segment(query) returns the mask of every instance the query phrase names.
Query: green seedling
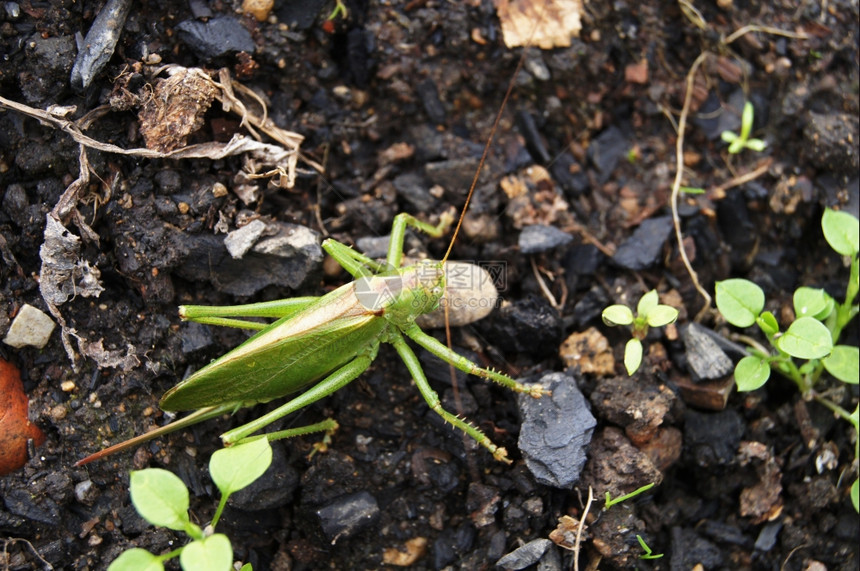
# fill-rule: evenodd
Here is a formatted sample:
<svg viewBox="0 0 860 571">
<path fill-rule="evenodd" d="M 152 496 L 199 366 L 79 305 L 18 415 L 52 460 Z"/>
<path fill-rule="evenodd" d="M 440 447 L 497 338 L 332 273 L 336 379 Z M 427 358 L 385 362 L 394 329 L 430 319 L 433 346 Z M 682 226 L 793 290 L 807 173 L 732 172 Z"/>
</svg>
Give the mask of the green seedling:
<svg viewBox="0 0 860 571">
<path fill-rule="evenodd" d="M 477 365 L 422 331 L 414 319 L 439 307 L 446 285 L 446 264 L 493 139 L 491 133 L 446 253 L 440 262 L 425 261 L 402 267 L 404 237 L 408 226 L 439 238 L 455 219 L 448 213 L 435 226 L 404 213 L 394 217 L 386 262 L 378 262 L 333 239 L 326 240 L 321 247 L 356 279 L 321 297 L 304 297 L 230 307 L 181 306 L 181 318 L 206 324 L 253 329 L 259 331 L 236 348 L 202 368 L 164 394 L 159 405 L 165 411 L 196 410 L 191 415 L 82 459 L 78 466 L 207 419 L 300 392 L 298 396 L 265 415 L 220 436 L 225 447 L 237 444 L 271 423 L 341 389 L 364 372 L 376 357 L 381 343 L 393 345 L 431 409 L 487 449 L 499 461 L 510 463 L 505 449 L 494 444 L 480 429 L 442 408 L 439 397 L 431 387 L 415 354 L 407 343 L 407 338 L 456 368 L 536 398 L 548 393 L 544 388 L 524 386 L 507 375 Z M 266 434 L 271 441 L 311 430 L 331 430 L 330 426 L 315 426 Z M 267 325 L 252 321 L 247 318 L 273 318 L 277 321 Z M 492 133 L 496 132 L 503 106 L 496 118 Z M 506 102 L 514 85 L 512 80 L 505 98 Z"/>
<path fill-rule="evenodd" d="M 346 6 L 342 0 L 335 0 L 336 4 L 335 7 L 326 20 L 333 20 L 340 16 L 345 20 L 348 16 L 348 11 Z"/>
<path fill-rule="evenodd" d="M 605 511 L 615 505 L 635 497 L 653 488 L 656 484 L 652 482 L 629 493 L 613 499 L 609 491 L 605 492 L 605 503 L 603 509 Z"/>
<path fill-rule="evenodd" d="M 602 316 L 604 323 L 610 326 L 629 326 L 633 337 L 625 345 L 624 363 L 629 376 L 634 374 L 641 364 L 643 353 L 642 340 L 646 337 L 650 327 L 661 327 L 672 323 L 678 318 L 678 310 L 670 306 L 660 304 L 656 290 L 651 290 L 642 296 L 638 303 L 636 316 L 626 305 L 613 305 L 603 309 Z"/>
<path fill-rule="evenodd" d="M 645 552 L 645 554 L 641 555 L 640 559 L 646 560 L 650 560 L 662 558 L 664 554 L 654 554 L 643 538 L 637 533 L 636 537 L 640 545 Z"/>
<path fill-rule="evenodd" d="M 793 302 L 796 319 L 783 332 L 773 313 L 764 310 L 765 296 L 761 288 L 752 282 L 742 279 L 732 279 L 716 283 L 716 305 L 722 315 L 730 324 L 744 328 L 757 325 L 769 342 L 770 348 L 765 347 L 750 337 L 740 337 L 750 346 L 749 353 L 737 363 L 734 373 L 738 391 L 751 391 L 762 387 L 774 371 L 792 380 L 797 386 L 804 398 L 816 400 L 850 423 L 860 432 L 857 410 L 852 414 L 816 391 L 817 384 L 825 371 L 838 380 L 850 384 L 857 384 L 860 367 L 860 348 L 838 344 L 843 329 L 858 314 L 858 305 L 855 300 L 860 289 L 860 231 L 857 219 L 849 214 L 827 209 L 822 218 L 822 230 L 829 245 L 838 253 L 850 259 L 849 277 L 844 301 L 839 303 L 823 290 L 800 286 L 794 293 Z M 858 509 L 857 495 L 858 481 L 852 487 L 852 501 Z M 855 458 L 860 457 L 857 441 L 855 439 Z"/>
<path fill-rule="evenodd" d="M 267 438 L 257 437 L 234 447 L 217 451 L 211 457 L 209 466 L 211 478 L 221 493 L 221 498 L 211 523 L 203 530 L 189 519 L 189 494 L 182 480 L 172 473 L 163 469 L 153 468 L 130 472 L 130 494 L 132 503 L 140 515 L 150 524 L 183 532 L 191 538 L 191 542 L 180 548 L 158 556 L 140 548 L 133 548 L 122 553 L 109 567 L 109 571 L 162 571 L 166 560 L 178 557 L 183 570 L 188 571 L 204 569 L 215 571 L 228 571 L 233 569 L 233 550 L 229 539 L 225 534 L 213 533 L 230 495 L 246 487 L 262 475 L 272 462 L 272 449 Z M 240 571 L 251 571 L 251 564 L 245 564 Z"/>
<path fill-rule="evenodd" d="M 609 491 L 605 492 L 605 503 L 602 511 L 606 511 L 615 505 L 635 497 L 653 488 L 656 484 L 652 482 L 641 487 L 629 493 L 613 499 Z M 664 554 L 654 554 L 643 538 L 637 534 L 636 536 L 640 545 L 645 552 L 640 558 L 645 560 L 662 558 Z"/>
<path fill-rule="evenodd" d="M 765 149 L 766 144 L 762 139 L 749 138 L 754 121 L 754 108 L 751 102 L 746 101 L 742 113 L 740 135 L 727 130 L 721 133 L 721 137 L 723 141 L 729 144 L 728 151 L 732 155 L 740 153 L 745 149 L 760 152 Z"/>
</svg>

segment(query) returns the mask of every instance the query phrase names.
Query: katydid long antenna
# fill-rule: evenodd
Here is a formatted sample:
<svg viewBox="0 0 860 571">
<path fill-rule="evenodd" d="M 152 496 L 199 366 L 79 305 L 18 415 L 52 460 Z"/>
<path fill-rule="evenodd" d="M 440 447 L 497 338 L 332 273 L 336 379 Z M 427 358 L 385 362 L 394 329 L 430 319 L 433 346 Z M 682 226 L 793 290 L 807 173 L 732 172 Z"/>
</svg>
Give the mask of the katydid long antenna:
<svg viewBox="0 0 860 571">
<path fill-rule="evenodd" d="M 506 106 L 514 88 L 516 78 L 523 67 L 528 47 L 528 45 L 526 45 L 516 67 L 494 121 L 487 141 L 485 145 L 475 173 L 469 188 L 465 202 L 461 210 L 458 220 L 447 249 L 441 261 L 446 262 L 449 257 L 454 245 L 467 211 L 488 155 Z M 537 28 L 537 22 L 534 27 Z"/>
<path fill-rule="evenodd" d="M 447 262 L 457 238 L 484 166 L 507 104 L 511 96 L 518 76 L 523 67 L 531 40 L 523 46 L 523 51 L 509 82 L 504 96 L 495 118 L 469 189 L 447 249 L 441 261 L 442 265 Z M 449 371 L 455 405 L 458 412 L 463 409 L 455 368 L 449 364 Z M 450 303 L 445 303 L 443 307 L 446 344 L 449 349 L 453 349 L 449 312 Z M 473 481 L 479 481 L 479 476 L 477 466 L 472 456 L 467 454 L 466 456 L 469 471 Z M 529 37 L 533 38 L 543 17 L 543 10 L 536 21 Z M 464 437 L 464 446 L 468 447 Z"/>
</svg>

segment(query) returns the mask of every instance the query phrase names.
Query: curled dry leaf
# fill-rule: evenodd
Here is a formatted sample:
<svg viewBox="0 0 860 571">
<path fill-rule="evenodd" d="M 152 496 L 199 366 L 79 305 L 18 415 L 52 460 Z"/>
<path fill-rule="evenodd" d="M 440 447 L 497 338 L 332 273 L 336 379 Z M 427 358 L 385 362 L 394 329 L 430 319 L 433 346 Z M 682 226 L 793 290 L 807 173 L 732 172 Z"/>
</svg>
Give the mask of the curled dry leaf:
<svg viewBox="0 0 860 571">
<path fill-rule="evenodd" d="M 578 37 L 581 29 L 582 0 L 494 0 L 501 26 L 505 43 L 509 48 L 527 45 L 536 45 L 543 49 L 551 49 L 557 47 L 570 47 L 572 38 Z"/>
<path fill-rule="evenodd" d="M 163 152 L 168 152 L 186 146 L 188 137 L 203 126 L 203 116 L 217 95 L 217 87 L 208 75 L 198 70 L 172 66 L 168 70 L 168 77 L 156 79 L 152 96 L 145 99 L 139 113 L 140 125 L 140 133 L 145 139 L 147 148 Z"/>
<path fill-rule="evenodd" d="M 45 436 L 38 427 L 29 420 L 28 411 L 28 398 L 23 389 L 19 371 L 15 366 L 4 360 L 0 359 L 0 476 L 8 474 L 22 467 L 28 461 L 27 450 L 27 440 L 32 439 L 37 447 L 45 441 Z"/>
</svg>

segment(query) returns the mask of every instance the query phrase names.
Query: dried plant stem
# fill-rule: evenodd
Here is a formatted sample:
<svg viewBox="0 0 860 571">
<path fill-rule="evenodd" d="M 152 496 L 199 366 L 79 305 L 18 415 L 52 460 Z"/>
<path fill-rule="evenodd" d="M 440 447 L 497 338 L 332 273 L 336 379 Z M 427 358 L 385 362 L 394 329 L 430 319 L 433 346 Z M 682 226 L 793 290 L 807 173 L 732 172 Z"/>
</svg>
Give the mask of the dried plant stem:
<svg viewBox="0 0 860 571">
<path fill-rule="evenodd" d="M 695 271 L 692 266 L 683 246 L 683 237 L 678 209 L 678 199 L 684 170 L 683 153 L 685 130 L 692 98 L 694 78 L 697 71 L 708 55 L 707 51 L 703 52 L 696 59 L 688 72 L 686 79 L 686 89 L 684 101 L 678 123 L 678 131 L 676 143 L 676 174 L 672 185 L 671 202 L 672 215 L 676 239 L 680 256 L 696 289 L 705 301 L 704 306 L 696 316 L 695 321 L 700 322 L 706 313 L 710 310 L 712 298 L 701 284 Z"/>
</svg>

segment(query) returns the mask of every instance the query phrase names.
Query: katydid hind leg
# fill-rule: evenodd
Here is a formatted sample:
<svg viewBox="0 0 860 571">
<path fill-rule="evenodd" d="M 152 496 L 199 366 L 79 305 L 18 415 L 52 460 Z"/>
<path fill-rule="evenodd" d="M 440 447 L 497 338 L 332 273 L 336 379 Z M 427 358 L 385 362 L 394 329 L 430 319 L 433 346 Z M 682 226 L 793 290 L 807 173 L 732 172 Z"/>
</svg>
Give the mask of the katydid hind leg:
<svg viewBox="0 0 860 571">
<path fill-rule="evenodd" d="M 228 446 L 236 443 L 269 425 L 273 422 L 291 413 L 301 409 L 341 389 L 366 371 L 376 356 L 379 345 L 377 341 L 368 350 L 361 354 L 306 390 L 298 396 L 261 417 L 221 435 L 222 442 Z"/>
<path fill-rule="evenodd" d="M 417 357 L 399 332 L 393 331 L 390 341 L 406 365 L 419 390 L 432 410 L 448 422 L 471 437 L 480 445 L 487 449 L 493 456 L 497 460 L 510 464 L 511 460 L 507 456 L 505 448 L 497 446 L 490 438 L 479 429 L 467 421 L 445 410 L 442 406 L 438 395 L 431 387 Z"/>
</svg>

